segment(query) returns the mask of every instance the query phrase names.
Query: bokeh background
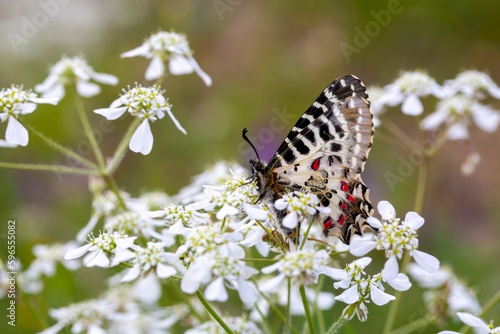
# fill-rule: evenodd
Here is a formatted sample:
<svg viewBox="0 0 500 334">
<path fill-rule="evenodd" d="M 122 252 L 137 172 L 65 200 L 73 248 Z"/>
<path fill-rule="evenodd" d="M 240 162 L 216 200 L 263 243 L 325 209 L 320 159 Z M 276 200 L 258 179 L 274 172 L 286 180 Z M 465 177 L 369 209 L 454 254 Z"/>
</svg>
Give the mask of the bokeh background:
<svg viewBox="0 0 500 334">
<path fill-rule="evenodd" d="M 128 152 L 115 177 L 122 188 L 135 196 L 146 190 L 162 190 L 172 194 L 190 182 L 190 178 L 218 160 L 234 160 L 246 165 L 251 154 L 241 138 L 241 130 L 247 126 L 263 157 L 270 157 L 295 121 L 328 83 L 344 74 L 355 74 L 367 84 L 388 84 L 404 69 L 425 68 L 439 83 L 454 78 L 461 69 L 486 70 L 496 82 L 500 82 L 500 32 L 498 28 L 499 0 L 463 1 L 383 1 L 379 0 L 306 2 L 229 0 L 198 1 L 62 0 L 56 1 L 0 0 L 0 88 L 15 83 L 30 88 L 44 80 L 50 65 L 58 61 L 62 55 L 84 55 L 96 71 L 114 74 L 121 80 L 117 87 L 102 85 L 102 94 L 84 101 L 94 127 L 103 119 L 91 113 L 93 109 L 108 106 L 125 86 L 144 82 L 144 74 L 149 61 L 143 58 L 120 59 L 119 55 L 138 46 L 153 32 L 173 29 L 187 34 L 196 59 L 213 80 L 213 87 L 206 87 L 196 75 L 168 77 L 165 88 L 174 113 L 189 134 L 184 137 L 167 118 L 152 125 L 155 143 L 152 153 L 146 156 Z M 481 162 L 474 175 L 465 178 L 460 175 L 460 166 L 467 153 L 466 146 L 456 143 L 432 161 L 423 212 L 426 222 L 421 232 L 421 247 L 455 269 L 458 275 L 478 292 L 479 300 L 484 304 L 500 287 L 500 132 L 487 134 L 473 128 L 471 135 L 472 146 L 481 154 Z M 32 259 L 31 248 L 35 243 L 68 242 L 89 219 L 91 200 L 85 177 L 51 173 L 0 169 L 0 253 L 4 259 L 7 220 L 14 217 L 17 222 L 17 257 L 27 266 Z M 409 153 L 378 140 L 375 133 L 375 141 L 363 178 L 371 190 L 371 201 L 390 200 L 401 215 L 412 209 L 417 177 L 416 171 L 391 190 L 384 176 L 387 170 L 396 173 L 402 159 L 408 159 Z M 59 269 L 61 273 L 47 282 L 42 298 L 36 300 L 42 310 L 93 297 L 105 287 L 102 269 L 84 269 L 75 274 Z M 44 133 L 73 149 L 85 137 L 71 99 L 66 98 L 56 108 L 43 105 L 23 119 Z M 29 146 L 22 148 L 0 150 L 0 162 L 65 163 L 65 159 L 31 134 Z M 46 3 L 52 3 L 52 16 L 20 45 L 11 44 L 12 33 L 22 36 L 23 26 L 41 11 Z M 371 22 L 377 22 L 374 15 L 391 6 L 399 10 L 362 46 L 355 36 Z M 362 326 L 355 320 L 342 330 L 346 333 L 361 332 L 364 327 L 378 333 L 388 307 L 371 308 L 368 322 Z M 102 146 L 105 154 L 112 155 L 131 118 L 113 121 L 114 129 L 103 137 Z M 423 302 L 407 303 L 403 300 L 395 326 L 402 325 L 424 313 Z M 394 108 L 386 116 L 416 138 L 415 120 Z M 20 305 L 16 333 L 30 333 L 36 330 L 32 316 Z M 276 113 L 294 115 L 283 119 L 277 131 L 265 132 Z M 340 47 L 346 43 L 358 49 L 347 57 Z M 486 317 L 500 321 L 500 309 L 497 305 Z M 416 301 L 420 291 L 417 287 L 403 297 Z M 426 113 L 432 112 L 435 100 L 427 98 Z M 344 306 L 341 302 L 332 309 L 332 314 L 339 314 Z M 0 124 L 0 137 L 4 136 L 5 124 Z M 500 110 L 500 102 L 488 101 Z M 435 333 L 437 328 L 430 328 L 425 333 Z M 0 330 L 7 325 L 1 320 Z"/>
</svg>

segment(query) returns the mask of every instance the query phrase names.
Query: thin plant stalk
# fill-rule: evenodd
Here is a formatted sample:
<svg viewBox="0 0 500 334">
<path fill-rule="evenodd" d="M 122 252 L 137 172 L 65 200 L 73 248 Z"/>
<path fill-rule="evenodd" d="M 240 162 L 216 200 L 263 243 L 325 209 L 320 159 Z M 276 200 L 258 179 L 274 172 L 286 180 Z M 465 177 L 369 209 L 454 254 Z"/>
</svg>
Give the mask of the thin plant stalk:
<svg viewBox="0 0 500 334">
<path fill-rule="evenodd" d="M 215 311 L 206 300 L 201 292 L 199 290 L 195 292 L 200 301 L 212 316 L 223 328 L 226 332 L 230 334 L 234 334 L 234 333 L 231 329 Z"/>
<path fill-rule="evenodd" d="M 304 286 L 302 284 L 299 288 L 302 300 L 308 325 L 310 334 L 314 334 L 315 332 L 314 326 L 311 313 L 309 306 L 309 302 L 308 302 Z"/>
<path fill-rule="evenodd" d="M 34 164 L 18 163 L 0 162 L 0 168 L 6 168 L 28 170 L 53 171 L 53 172 L 66 173 L 78 174 L 87 175 L 102 175 L 99 171 L 92 170 L 79 168 L 75 168 L 61 165 L 56 165 Z"/>
<path fill-rule="evenodd" d="M 131 138 L 136 130 L 140 123 L 140 118 L 136 117 L 127 130 L 112 158 L 112 159 L 107 168 L 107 173 L 111 175 L 115 171 L 123 157 L 125 153 Z"/>
<path fill-rule="evenodd" d="M 340 328 L 343 323 L 344 323 L 345 319 L 342 316 L 337 319 L 337 320 L 328 330 L 326 334 L 332 334 L 336 332 L 336 330 Z"/>
</svg>

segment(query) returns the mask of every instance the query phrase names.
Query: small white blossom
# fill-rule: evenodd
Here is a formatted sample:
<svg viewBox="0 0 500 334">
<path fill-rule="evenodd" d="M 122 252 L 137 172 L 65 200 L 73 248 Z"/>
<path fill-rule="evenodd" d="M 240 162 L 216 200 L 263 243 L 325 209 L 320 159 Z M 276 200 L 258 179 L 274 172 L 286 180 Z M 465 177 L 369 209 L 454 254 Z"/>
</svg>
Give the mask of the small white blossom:
<svg viewBox="0 0 500 334">
<path fill-rule="evenodd" d="M 66 327 L 71 327 L 71 333 L 80 333 L 82 332 L 99 334 L 105 332 L 102 326 L 105 319 L 108 313 L 107 305 L 101 300 L 91 300 L 69 305 L 69 306 L 57 309 L 51 309 L 49 312 L 51 317 L 59 321 L 56 324 L 39 333 L 40 334 L 54 334 L 59 332 Z"/>
<path fill-rule="evenodd" d="M 77 261 L 64 259 L 64 254 L 71 249 L 74 249 L 77 245 L 73 242 L 69 242 L 65 244 L 54 243 L 56 244 L 46 245 L 38 244 L 33 247 L 33 254 L 35 255 L 35 259 L 31 263 L 28 269 L 30 271 L 38 273 L 40 275 L 42 274 L 48 277 L 52 277 L 55 273 L 57 262 L 61 263 L 69 270 L 75 270 L 80 267 L 80 263 Z"/>
<path fill-rule="evenodd" d="M 82 57 L 74 56 L 76 57 L 64 57 L 57 63 L 51 67 L 49 76 L 42 83 L 35 86 L 35 91 L 41 93 L 44 98 L 55 98 L 60 99 L 64 97 L 65 93 L 64 85 L 75 84 L 78 94 L 84 97 L 91 97 L 100 93 L 100 87 L 95 83 L 90 82 L 90 80 L 109 85 L 116 85 L 118 82 L 118 78 L 112 75 L 103 73 L 98 73 L 93 70 Z"/>
<path fill-rule="evenodd" d="M 469 176 L 473 174 L 476 168 L 479 164 L 481 160 L 481 158 L 478 152 L 473 151 L 468 153 L 465 159 L 461 165 L 460 170 L 462 176 Z"/>
<path fill-rule="evenodd" d="M 384 250 L 387 261 L 382 272 L 383 279 L 395 288 L 399 287 L 408 286 L 407 277 L 398 273 L 399 271 L 397 259 L 401 259 L 404 250 L 407 250 L 417 263 L 425 270 L 429 272 L 436 272 L 439 268 L 439 260 L 433 256 L 418 250 L 419 241 L 417 231 L 424 223 L 424 219 L 414 212 L 408 212 L 403 223 L 396 217 L 396 213 L 394 208 L 388 201 L 381 201 L 378 205 L 378 210 L 382 217 L 382 221 L 370 216 L 367 220 L 368 224 L 378 231 L 377 234 L 353 238 L 350 247 L 351 254 L 358 256 L 363 256 L 373 249 Z"/>
<path fill-rule="evenodd" d="M 196 61 L 192 56 L 192 52 L 189 46 L 186 36 L 179 33 L 161 31 L 152 35 L 140 46 L 121 55 L 122 58 L 140 56 L 142 56 L 152 60 L 146 72 L 145 76 L 146 80 L 154 80 L 162 77 L 165 71 L 164 61 L 168 61 L 169 69 L 170 73 L 174 75 L 180 75 L 192 73 L 193 71 L 197 73 L 207 86 L 211 86 L 212 82 L 211 78 L 202 70 Z"/>
<path fill-rule="evenodd" d="M 369 93 L 370 108 L 373 113 L 373 121 L 374 127 L 378 127 L 381 123 L 379 117 L 377 117 L 386 112 L 386 110 L 383 97 L 386 91 L 382 88 L 377 86 L 372 86 L 367 88 L 367 92 Z"/>
<path fill-rule="evenodd" d="M 25 91 L 22 86 L 13 86 L 12 87 L 0 90 L 0 123 L 7 122 L 7 127 L 5 137 L 5 141 L 1 141 L 0 147 L 14 147 L 18 145 L 25 146 L 28 144 L 29 138 L 28 131 L 19 121 L 20 114 L 21 115 L 32 113 L 36 108 L 37 104 L 46 103 L 56 105 L 59 99 L 55 98 L 38 98 L 36 93 L 33 93 L 31 90 Z"/>
<path fill-rule="evenodd" d="M 133 88 L 128 88 L 119 98 L 112 102 L 109 108 L 102 108 L 94 110 L 94 112 L 103 116 L 110 120 L 114 120 L 120 117 L 127 111 L 133 116 L 138 117 L 142 122 L 133 134 L 128 147 L 133 151 L 146 155 L 150 153 L 153 145 L 153 137 L 149 123 L 149 121 L 154 122 L 158 119 L 162 119 L 166 113 L 168 114 L 176 126 L 182 133 L 187 134 L 183 127 L 180 124 L 171 111 L 171 106 L 166 98 L 161 94 L 165 93 L 158 86 L 148 87 L 144 87 L 141 85 L 137 85 Z"/>
<path fill-rule="evenodd" d="M 313 194 L 295 191 L 292 193 L 287 193 L 275 202 L 274 207 L 278 210 L 287 210 L 287 214 L 283 220 L 283 225 L 290 229 L 295 229 L 299 221 L 300 222 L 310 218 L 318 212 L 325 213 L 329 213 L 331 209 L 320 206 L 317 196 Z"/>
<path fill-rule="evenodd" d="M 415 116 L 422 114 L 423 110 L 423 105 L 419 98 L 427 96 L 432 94 L 437 97 L 441 97 L 443 94 L 442 87 L 437 84 L 436 81 L 423 71 L 418 70 L 416 71 L 408 71 L 404 72 L 391 84 L 384 87 L 385 92 L 383 96 L 379 98 L 379 103 L 391 106 L 402 104 L 402 110 L 404 114 Z"/>
<path fill-rule="evenodd" d="M 135 250 L 135 255 L 132 259 L 133 266 L 122 279 L 122 281 L 127 282 L 134 280 L 142 273 L 147 274 L 151 269 L 160 278 L 166 278 L 173 275 L 178 271 L 171 265 L 179 262 L 177 254 L 165 252 L 165 244 L 161 242 L 148 242 L 146 248 L 134 245 L 131 247 Z"/>
<path fill-rule="evenodd" d="M 291 278 L 294 285 L 308 285 L 316 283 L 320 274 L 324 274 L 331 276 L 331 268 L 328 267 L 329 256 L 325 249 L 317 251 L 311 250 L 299 250 L 285 253 L 279 261 L 272 265 L 262 268 L 263 273 L 268 274 L 278 270 L 279 274 L 261 285 L 259 290 L 266 292 L 271 292 L 279 286 L 287 278 Z"/>
<path fill-rule="evenodd" d="M 87 267 L 91 267 L 95 266 L 102 267 L 111 267 L 117 265 L 121 262 L 126 261 L 134 257 L 134 253 L 129 250 L 137 237 L 129 237 L 126 235 L 116 232 L 109 233 L 105 232 L 96 237 L 90 237 L 88 243 L 76 249 L 68 251 L 64 257 L 65 260 L 70 260 L 82 257 L 84 254 L 83 264 Z"/>
<path fill-rule="evenodd" d="M 176 205 L 172 203 L 168 203 L 163 210 L 155 211 L 147 213 L 152 217 L 165 217 L 167 221 L 167 226 L 169 226 L 169 230 L 172 234 L 179 235 L 183 235 L 187 233 L 189 228 L 200 225 L 207 225 L 210 221 L 210 216 L 206 213 L 201 213 L 197 211 L 200 207 L 198 204 L 180 205 Z"/>
<path fill-rule="evenodd" d="M 461 93 L 469 97 L 474 97 L 479 99 L 483 99 L 486 92 L 496 99 L 500 99 L 500 88 L 496 84 L 486 73 L 475 70 L 467 70 L 458 74 L 456 78 L 452 80 L 445 80 L 444 87 L 447 95 L 453 95 Z"/>
<path fill-rule="evenodd" d="M 500 112 L 478 102 L 474 99 L 465 95 L 460 94 L 442 100 L 438 103 L 436 111 L 423 119 L 421 125 L 422 129 L 429 131 L 435 130 L 442 125 L 448 126 L 447 133 L 448 140 L 463 140 L 469 137 L 468 127 L 472 121 L 482 130 L 489 133 L 494 132 L 498 127 L 500 123 Z"/>
<path fill-rule="evenodd" d="M 463 312 L 457 312 L 457 315 L 460 320 L 467 325 L 473 328 L 475 328 L 478 333 L 493 334 L 500 334 L 500 327 L 493 327 L 492 321 L 489 325 L 479 318 L 471 314 Z M 451 331 L 442 331 L 437 334 L 459 334 L 459 332 Z"/>
</svg>

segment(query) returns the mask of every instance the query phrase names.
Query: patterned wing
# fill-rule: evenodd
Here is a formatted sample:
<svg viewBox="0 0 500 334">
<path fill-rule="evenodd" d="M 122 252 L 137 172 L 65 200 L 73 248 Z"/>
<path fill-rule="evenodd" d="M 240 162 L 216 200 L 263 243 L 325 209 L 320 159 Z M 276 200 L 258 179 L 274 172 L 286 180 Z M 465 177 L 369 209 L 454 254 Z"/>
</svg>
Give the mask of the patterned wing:
<svg viewBox="0 0 500 334">
<path fill-rule="evenodd" d="M 353 232 L 360 233 L 366 218 L 372 213 L 372 207 L 368 198 L 368 189 L 363 183 L 360 175 L 371 147 L 373 136 L 373 126 L 372 115 L 367 100 L 361 96 L 366 96 L 363 83 L 351 76 L 347 77 L 354 79 L 349 87 L 352 94 L 339 100 L 336 95 L 332 93 L 331 88 L 339 85 L 345 88 L 342 82 L 343 78 L 334 81 L 320 96 L 297 123 L 304 128 L 294 127 L 268 166 L 275 166 L 269 171 L 276 174 L 276 184 L 285 189 L 294 190 L 304 189 L 317 195 L 322 205 L 331 209 L 330 214 L 320 214 L 320 221 L 323 225 L 325 236 L 335 235 L 348 244 Z M 318 102 L 326 93 L 330 92 L 331 99 L 322 105 Z M 310 123 L 306 121 L 312 118 L 310 110 L 322 110 Z"/>
<path fill-rule="evenodd" d="M 268 171 L 278 167 L 293 164 L 296 160 L 309 157 L 316 146 L 316 132 L 310 130 L 310 124 L 332 109 L 335 117 L 323 121 L 319 130 L 321 141 L 329 140 L 330 134 L 336 134 L 336 141 L 340 146 L 330 147 L 338 151 L 342 151 L 343 137 L 347 132 L 352 121 L 346 118 L 358 117 L 354 112 L 345 114 L 342 112 L 346 99 L 353 97 L 359 97 L 358 101 L 368 98 L 364 84 L 356 77 L 352 75 L 347 75 L 334 81 L 326 87 L 311 106 L 306 111 L 296 123 L 267 166 Z M 368 108 L 370 118 L 363 122 L 371 124 L 371 113 Z M 363 103 L 354 101 L 350 103 L 361 105 Z M 359 169 L 358 173 L 362 171 L 362 164 Z M 323 125 L 328 123 L 332 125 Z"/>
</svg>

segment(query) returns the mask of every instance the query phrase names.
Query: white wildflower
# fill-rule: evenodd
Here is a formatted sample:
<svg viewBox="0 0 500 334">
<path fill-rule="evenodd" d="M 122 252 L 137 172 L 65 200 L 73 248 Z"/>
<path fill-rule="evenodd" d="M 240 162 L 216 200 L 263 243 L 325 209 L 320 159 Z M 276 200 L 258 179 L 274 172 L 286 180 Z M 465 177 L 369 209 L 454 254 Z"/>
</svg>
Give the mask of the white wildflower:
<svg viewBox="0 0 500 334">
<path fill-rule="evenodd" d="M 99 94 L 101 89 L 96 83 L 90 82 L 90 80 L 109 85 L 116 85 L 118 82 L 118 78 L 109 74 L 95 72 L 92 67 L 88 65 L 86 61 L 81 57 L 76 56 L 71 58 L 67 57 L 63 57 L 58 63 L 51 67 L 49 76 L 42 83 L 35 86 L 35 91 L 43 94 L 43 98 L 55 98 L 60 99 L 64 97 L 65 93 L 64 85 L 75 84 L 78 94 L 84 97 L 91 97 Z"/>
<path fill-rule="evenodd" d="M 102 108 L 94 110 L 94 112 L 103 116 L 110 120 L 114 120 L 120 117 L 127 111 L 133 116 L 138 117 L 142 122 L 135 131 L 129 143 L 129 148 L 133 151 L 146 155 L 150 153 L 153 145 L 153 137 L 149 123 L 149 121 L 154 122 L 158 119 L 162 119 L 166 113 L 168 114 L 176 126 L 182 133 L 187 134 L 183 127 L 180 124 L 171 111 L 171 106 L 166 98 L 161 94 L 165 93 L 157 86 L 149 87 L 145 87 L 136 84 L 134 88 L 128 88 L 119 98 L 112 102 L 109 108 Z"/>
<path fill-rule="evenodd" d="M 254 322 L 248 320 L 244 317 L 222 317 L 223 321 L 236 333 L 243 334 L 261 334 L 262 332 Z M 194 328 L 187 330 L 184 334 L 206 334 L 223 333 L 224 330 L 219 323 L 214 320 L 211 320 L 200 325 Z"/>
<path fill-rule="evenodd" d="M 325 213 L 329 213 L 332 209 L 320 206 L 319 201 L 316 195 L 309 193 L 304 193 L 297 191 L 292 192 L 284 195 L 274 203 L 274 207 L 278 210 L 287 210 L 287 214 L 283 220 L 283 225 L 290 229 L 296 228 L 297 224 L 302 221 L 307 220 L 318 212 Z"/>
<path fill-rule="evenodd" d="M 36 93 L 33 93 L 31 90 L 25 91 L 22 86 L 13 86 L 12 87 L 0 90 L 0 123 L 7 122 L 7 127 L 5 137 L 5 141 L 0 142 L 0 147 L 14 147 L 18 145 L 24 146 L 28 145 L 29 137 L 27 129 L 20 123 L 19 119 L 20 115 L 32 113 L 40 103 L 57 104 L 58 100 L 57 98 L 38 98 Z"/>
<path fill-rule="evenodd" d="M 479 318 L 471 314 L 463 312 L 457 312 L 457 315 L 460 320 L 467 325 L 473 328 L 475 328 L 478 333 L 493 334 L 500 334 L 500 327 L 493 327 L 493 321 L 489 325 Z M 459 332 L 451 331 L 442 331 L 437 334 L 459 334 Z"/>
<path fill-rule="evenodd" d="M 453 95 L 461 93 L 469 97 L 474 97 L 483 100 L 485 92 L 497 99 L 500 99 L 500 89 L 492 79 L 486 73 L 475 70 L 467 70 L 458 74 L 456 78 L 452 80 L 445 80 L 444 87 L 447 95 Z"/>
<path fill-rule="evenodd" d="M 202 70 L 196 61 L 192 56 L 192 52 L 189 46 L 186 36 L 179 33 L 161 31 L 152 35 L 140 46 L 121 55 L 122 58 L 129 57 L 142 56 L 152 60 L 146 72 L 145 76 L 146 80 L 154 80 L 164 76 L 165 68 L 164 62 L 168 61 L 169 72 L 174 75 L 180 75 L 192 73 L 193 71 L 197 73 L 207 86 L 211 86 L 212 82 L 211 78 Z"/>
</svg>

